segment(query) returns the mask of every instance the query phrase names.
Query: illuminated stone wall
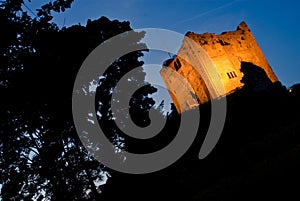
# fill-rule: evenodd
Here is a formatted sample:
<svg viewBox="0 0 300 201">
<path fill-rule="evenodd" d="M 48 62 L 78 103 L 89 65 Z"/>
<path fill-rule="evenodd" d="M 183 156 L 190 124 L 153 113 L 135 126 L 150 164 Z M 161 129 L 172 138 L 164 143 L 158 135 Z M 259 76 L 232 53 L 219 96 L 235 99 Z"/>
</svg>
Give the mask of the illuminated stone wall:
<svg viewBox="0 0 300 201">
<path fill-rule="evenodd" d="M 189 31 L 186 36 L 193 40 L 203 48 L 212 60 L 219 74 L 224 87 L 224 91 L 218 93 L 218 97 L 226 95 L 244 86 L 241 82 L 243 75 L 240 70 L 242 61 L 250 62 L 257 66 L 261 67 L 266 73 L 269 79 L 274 83 L 278 80 L 263 54 L 260 48 L 246 23 L 242 22 L 238 26 L 236 31 L 226 32 L 218 35 L 210 33 L 198 34 Z M 178 52 L 177 56 L 173 59 L 168 60 L 164 62 L 164 66 L 170 67 L 175 70 L 186 79 L 194 90 L 200 104 L 209 101 L 209 96 L 207 86 L 202 78 L 186 60 L 182 59 L 185 55 L 196 56 L 191 55 L 192 49 L 189 45 L 188 46 L 185 39 L 182 46 Z M 182 89 L 179 83 L 173 78 L 172 74 L 163 67 L 161 71 L 161 75 L 168 88 L 171 87 L 174 89 L 174 94 L 171 94 L 176 107 L 180 111 L 177 103 L 174 97 L 183 96 L 186 101 L 188 102 L 192 95 L 182 92 Z M 186 107 L 182 108 L 183 111 L 188 110 L 194 106 L 186 104 Z M 214 84 L 214 80 L 210 78 L 210 83 Z M 211 69 L 205 69 L 208 71 Z"/>
</svg>

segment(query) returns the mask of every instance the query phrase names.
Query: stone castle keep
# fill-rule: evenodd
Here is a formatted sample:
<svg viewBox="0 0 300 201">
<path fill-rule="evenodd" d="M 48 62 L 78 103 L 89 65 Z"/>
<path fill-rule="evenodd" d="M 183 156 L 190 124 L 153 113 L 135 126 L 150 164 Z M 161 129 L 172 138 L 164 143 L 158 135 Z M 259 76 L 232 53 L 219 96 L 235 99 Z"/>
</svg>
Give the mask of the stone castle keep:
<svg viewBox="0 0 300 201">
<path fill-rule="evenodd" d="M 219 74 L 218 78 L 224 86 L 224 90 L 220 92 L 216 93 L 215 97 L 210 98 L 218 98 L 229 94 L 243 87 L 241 65 L 244 62 L 248 62 L 262 69 L 268 78 L 273 83 L 278 81 L 278 80 L 265 57 L 246 23 L 242 22 L 237 27 L 236 31 L 224 32 L 218 35 L 210 33 L 197 34 L 189 31 L 185 36 L 194 41 L 202 47 L 210 58 Z M 191 44 L 190 46 L 188 42 L 185 38 L 177 55 L 177 56 L 164 62 L 163 67 L 160 73 L 168 89 L 173 88 L 173 93 L 170 93 L 176 108 L 180 112 L 188 110 L 196 105 L 191 101 L 193 94 L 192 94 L 182 86 L 182 84 L 175 79 L 174 73 L 178 73 L 186 79 L 194 91 L 198 101 L 200 104 L 208 101 L 211 95 L 207 87 L 207 84 L 213 84 L 216 82 L 210 75 L 209 79 L 209 83 L 204 82 L 203 75 L 200 75 L 191 64 L 184 59 L 185 55 L 190 55 L 190 57 L 197 57 L 197 50 L 196 52 Z M 179 109 L 179 105 L 175 97 L 185 101 L 185 105 L 181 105 L 181 110 Z M 209 72 L 211 67 L 207 66 L 205 67 L 205 71 Z M 168 67 L 174 70 L 174 71 L 167 70 Z"/>
</svg>

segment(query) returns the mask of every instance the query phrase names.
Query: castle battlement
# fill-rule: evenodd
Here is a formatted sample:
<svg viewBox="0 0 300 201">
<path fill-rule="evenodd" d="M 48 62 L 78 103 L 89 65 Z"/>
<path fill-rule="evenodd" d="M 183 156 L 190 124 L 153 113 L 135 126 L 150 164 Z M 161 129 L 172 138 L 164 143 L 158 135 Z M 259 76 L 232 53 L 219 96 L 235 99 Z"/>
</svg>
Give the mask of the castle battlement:
<svg viewBox="0 0 300 201">
<path fill-rule="evenodd" d="M 242 83 L 243 74 L 241 71 L 241 66 L 242 62 L 247 62 L 259 67 L 264 70 L 270 81 L 274 83 L 278 80 L 251 32 L 251 30 L 245 22 L 241 22 L 235 31 L 224 32 L 220 34 L 208 33 L 199 34 L 191 32 L 186 33 L 186 36 L 194 41 L 202 47 L 213 62 L 219 74 L 219 77 L 223 84 L 224 88 L 223 92 L 218 93 L 217 96 L 223 96 L 228 94 L 243 87 L 243 81 Z M 160 73 L 167 87 L 170 88 L 176 89 L 171 96 L 176 107 L 179 112 L 183 112 L 183 111 L 188 110 L 194 106 L 188 104 L 180 111 L 180 110 L 175 97 L 183 96 L 187 103 L 191 98 L 191 94 L 187 93 L 181 86 L 180 82 L 176 82 L 176 80 L 172 79 L 174 76 L 174 72 L 167 71 L 166 67 L 171 68 L 177 72 L 189 82 L 195 93 L 200 104 L 208 101 L 210 97 L 207 87 L 207 83 L 205 84 L 202 76 L 183 58 L 186 55 L 190 55 L 193 50 L 193 46 L 189 45 L 186 39 L 184 39 L 183 43 L 176 57 L 168 60 L 164 62 L 164 66 Z M 208 81 L 213 85 L 215 81 L 212 79 Z M 210 69 L 205 69 L 209 72 Z"/>
</svg>

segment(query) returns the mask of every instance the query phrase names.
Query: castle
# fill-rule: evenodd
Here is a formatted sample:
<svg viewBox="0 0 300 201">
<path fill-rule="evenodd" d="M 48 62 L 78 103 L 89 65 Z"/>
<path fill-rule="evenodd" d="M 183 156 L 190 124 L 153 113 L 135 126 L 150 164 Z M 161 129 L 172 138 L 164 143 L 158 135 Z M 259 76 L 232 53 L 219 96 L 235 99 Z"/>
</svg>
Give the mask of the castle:
<svg viewBox="0 0 300 201">
<path fill-rule="evenodd" d="M 278 79 L 274 73 L 260 48 L 246 23 L 245 22 L 241 22 L 235 31 L 225 32 L 218 35 L 217 34 L 209 33 L 197 34 L 192 32 L 188 32 L 177 55 L 175 57 L 164 62 L 163 67 L 160 73 L 168 89 L 173 88 L 174 90 L 170 93 L 176 108 L 179 112 L 183 112 L 195 107 L 195 103 L 191 101 L 193 95 L 183 87 L 181 82 L 179 82 L 174 73 L 178 73 L 186 79 L 194 91 L 198 101 L 197 106 L 208 101 L 212 98 L 219 98 L 229 94 L 243 87 L 243 79 L 244 74 L 241 68 L 243 64 L 251 64 L 263 72 L 270 82 L 271 83 L 277 82 Z M 189 41 L 191 39 L 201 46 L 211 60 L 218 73 L 218 80 L 214 79 L 210 75 L 205 81 L 203 73 L 199 73 L 187 60 L 187 55 L 191 58 L 196 58 L 199 51 L 198 49 L 197 51 Z M 214 86 L 216 93 L 213 97 L 208 89 L 208 85 Z M 208 65 L 204 66 L 204 70 L 209 73 L 212 68 Z M 179 107 L 178 98 L 185 101 L 185 104 Z M 222 83 L 222 90 L 218 91 L 219 86 L 218 86 L 217 82 Z M 166 69 L 170 67 L 173 71 Z"/>
</svg>

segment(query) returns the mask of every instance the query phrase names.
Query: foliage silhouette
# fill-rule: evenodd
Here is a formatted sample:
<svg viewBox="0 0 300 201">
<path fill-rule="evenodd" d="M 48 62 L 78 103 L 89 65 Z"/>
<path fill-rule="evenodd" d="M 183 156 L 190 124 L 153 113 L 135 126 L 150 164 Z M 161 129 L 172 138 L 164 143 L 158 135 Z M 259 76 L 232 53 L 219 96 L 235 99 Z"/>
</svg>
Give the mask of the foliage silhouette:
<svg viewBox="0 0 300 201">
<path fill-rule="evenodd" d="M 75 25 L 68 28 L 64 27 L 60 29 L 51 21 L 53 12 L 62 12 L 71 6 L 72 0 L 55 0 L 46 4 L 38 10 L 36 16 L 30 16 L 22 10 L 23 1 L 8 1 L 0 3 L 1 37 L 0 47 L 1 55 L 0 88 L 1 92 L 1 132 L 0 143 L 1 171 L 0 184 L 2 184 L 1 195 L 2 200 L 21 199 L 28 200 L 32 198 L 39 199 L 45 197 L 54 200 L 59 200 L 63 199 L 74 200 L 90 199 L 99 197 L 99 192 L 93 181 L 101 180 L 107 169 L 93 158 L 81 144 L 76 132 L 72 121 L 71 102 L 73 85 L 77 71 L 86 57 L 94 48 L 107 39 L 122 32 L 131 30 L 129 22 L 110 21 L 106 16 L 94 21 L 88 20 L 85 26 Z M 120 58 L 119 62 L 114 62 L 105 76 L 110 77 L 101 81 L 98 87 L 103 87 L 107 90 L 111 89 L 117 81 L 118 77 L 130 70 L 127 66 L 133 67 L 142 65 L 138 58 L 142 56 L 142 52 L 134 52 Z M 105 97 L 106 91 L 99 90 L 98 97 Z M 140 95 L 134 102 L 144 102 Z M 140 35 L 134 43 L 143 37 L 143 33 L 136 33 Z M 138 76 L 144 77 L 145 73 L 141 71 Z M 149 86 L 147 90 L 155 91 Z M 147 95 L 146 90 L 142 94 Z M 151 103 L 152 99 L 146 99 Z M 88 196 L 87 191 L 91 191 Z"/>
<path fill-rule="evenodd" d="M 201 117 L 200 128 L 196 139 L 192 146 L 184 156 L 168 168 L 154 173 L 143 175 L 129 175 L 110 170 L 94 160 L 81 144 L 73 125 L 71 111 L 72 86 L 77 72 L 84 59 L 100 43 L 115 35 L 131 29 L 129 22 L 111 21 L 104 17 L 94 21 L 89 20 L 85 26 L 77 25 L 60 29 L 51 21 L 53 12 L 62 12 L 71 6 L 72 0 L 58 0 L 47 3 L 37 12 L 36 16 L 31 16 L 22 10 L 23 0 L 13 1 L 0 1 L 0 88 L 1 92 L 0 125 L 0 172 L 1 196 L 2 200 L 27 200 L 48 198 L 52 200 L 128 200 L 178 199 L 183 200 L 252 200 L 259 196 L 270 199 L 281 197 L 287 199 L 298 192 L 296 184 L 300 178 L 299 150 L 300 112 L 298 85 L 291 87 L 289 91 L 279 83 L 271 83 L 259 66 L 244 62 L 241 67 L 244 74 L 243 80 L 245 87 L 227 97 L 228 109 L 225 127 L 220 140 L 211 154 L 203 160 L 197 160 L 198 153 L 210 122 L 210 102 L 200 107 Z M 180 116 L 172 105 L 172 111 L 165 117 L 159 110 L 155 111 L 168 120 L 164 128 L 155 138 L 142 142 L 127 137 L 115 126 L 110 109 L 111 101 L 111 91 L 122 76 L 135 67 L 144 64 L 137 59 L 142 56 L 142 52 L 134 52 L 121 58 L 112 64 L 98 84 L 96 98 L 96 109 L 103 115 L 97 119 L 113 143 L 128 151 L 139 153 L 146 153 L 160 149 L 170 142 L 176 134 L 180 121 Z M 147 85 L 134 93 L 130 102 L 130 116 L 137 125 L 146 126 L 151 123 L 148 116 L 149 110 L 155 101 L 146 95 L 156 92 L 152 86 Z M 111 176 L 106 185 L 96 186 L 94 182 L 108 172 Z M 140 70 L 138 77 L 143 78 L 145 73 Z M 140 40 L 144 33 L 137 33 Z"/>
</svg>

